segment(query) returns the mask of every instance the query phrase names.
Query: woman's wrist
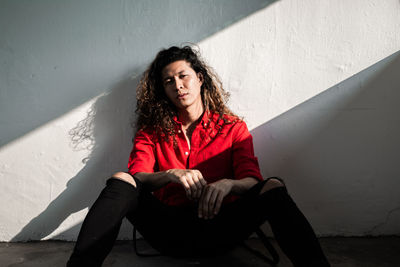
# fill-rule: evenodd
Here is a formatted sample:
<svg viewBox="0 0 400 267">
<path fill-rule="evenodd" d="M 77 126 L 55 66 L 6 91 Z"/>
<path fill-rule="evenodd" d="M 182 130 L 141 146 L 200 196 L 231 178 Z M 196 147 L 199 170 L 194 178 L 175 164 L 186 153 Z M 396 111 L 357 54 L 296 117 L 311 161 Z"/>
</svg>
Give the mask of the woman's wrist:
<svg viewBox="0 0 400 267">
<path fill-rule="evenodd" d="M 173 170 L 175 169 L 169 169 L 167 170 L 162 172 L 167 180 L 169 181 L 167 182 L 172 182 L 174 181 L 173 176 L 174 178 Z"/>
<path fill-rule="evenodd" d="M 181 174 L 178 172 L 183 170 L 178 169 L 167 169 L 169 170 L 162 171 L 160 172 L 166 181 L 166 183 L 179 183 L 179 178 Z"/>
<path fill-rule="evenodd" d="M 235 186 L 235 180 L 231 179 L 223 179 L 224 183 L 228 186 L 230 194 L 231 192 L 232 194 Z"/>
</svg>

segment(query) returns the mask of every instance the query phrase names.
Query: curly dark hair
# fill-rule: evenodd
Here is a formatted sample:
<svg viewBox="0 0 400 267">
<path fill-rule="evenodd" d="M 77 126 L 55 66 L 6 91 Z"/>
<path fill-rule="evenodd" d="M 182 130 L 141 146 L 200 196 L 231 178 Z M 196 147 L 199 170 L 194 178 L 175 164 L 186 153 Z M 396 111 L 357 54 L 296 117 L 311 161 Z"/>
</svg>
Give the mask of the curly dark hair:
<svg viewBox="0 0 400 267">
<path fill-rule="evenodd" d="M 219 114 L 218 122 L 223 119 L 224 124 L 231 123 L 222 115 L 229 115 L 237 117 L 226 105 L 229 95 L 223 88 L 220 80 L 210 67 L 205 64 L 198 51 L 189 46 L 179 47 L 173 46 L 169 48 L 161 50 L 145 72 L 144 73 L 137 87 L 137 101 L 136 114 L 138 115 L 136 124 L 137 130 L 150 128 L 155 130 L 158 136 L 171 137 L 175 137 L 175 122 L 173 118 L 178 115 L 178 110 L 168 98 L 164 90 L 161 73 L 164 67 L 173 62 L 181 60 L 185 60 L 197 74 L 200 73 L 204 79 L 201 88 L 201 95 L 203 104 L 205 110 L 211 111 Z"/>
</svg>

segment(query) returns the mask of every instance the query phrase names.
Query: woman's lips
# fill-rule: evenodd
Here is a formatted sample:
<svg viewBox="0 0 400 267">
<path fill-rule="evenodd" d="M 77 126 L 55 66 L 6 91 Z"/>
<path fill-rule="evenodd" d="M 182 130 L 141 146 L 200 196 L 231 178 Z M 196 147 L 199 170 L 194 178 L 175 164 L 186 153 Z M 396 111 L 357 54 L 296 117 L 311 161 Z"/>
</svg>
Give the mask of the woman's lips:
<svg viewBox="0 0 400 267">
<path fill-rule="evenodd" d="M 188 95 L 188 93 L 183 93 L 185 94 L 180 94 L 176 97 L 179 99 L 181 99 Z"/>
</svg>

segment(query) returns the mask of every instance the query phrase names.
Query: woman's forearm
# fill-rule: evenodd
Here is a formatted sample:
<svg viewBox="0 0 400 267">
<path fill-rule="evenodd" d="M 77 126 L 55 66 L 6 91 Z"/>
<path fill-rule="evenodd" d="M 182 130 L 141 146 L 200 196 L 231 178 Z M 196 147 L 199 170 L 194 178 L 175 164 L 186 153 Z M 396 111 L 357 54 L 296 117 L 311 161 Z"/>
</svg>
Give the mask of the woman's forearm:
<svg viewBox="0 0 400 267">
<path fill-rule="evenodd" d="M 139 172 L 134 175 L 137 179 L 138 179 L 144 184 L 148 185 L 153 189 L 151 190 L 155 190 L 162 187 L 171 182 L 171 180 L 167 172 L 165 171 L 162 171 L 153 173 Z"/>
<path fill-rule="evenodd" d="M 236 194 L 238 195 L 243 194 L 248 191 L 251 187 L 258 183 L 258 180 L 252 177 L 247 177 L 242 179 L 236 180 L 230 180 L 232 184 L 232 186 L 231 193 Z"/>
</svg>

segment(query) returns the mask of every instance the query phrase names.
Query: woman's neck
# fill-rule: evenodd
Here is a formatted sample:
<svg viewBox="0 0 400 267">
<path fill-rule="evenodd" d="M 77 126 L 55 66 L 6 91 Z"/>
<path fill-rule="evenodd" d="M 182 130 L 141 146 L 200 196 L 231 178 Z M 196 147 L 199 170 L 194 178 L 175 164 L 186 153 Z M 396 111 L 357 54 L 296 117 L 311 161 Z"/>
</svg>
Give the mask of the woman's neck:
<svg viewBox="0 0 400 267">
<path fill-rule="evenodd" d="M 204 109 L 203 105 L 199 105 L 194 107 L 189 107 L 188 109 L 184 109 L 179 111 L 179 120 L 182 124 L 184 128 L 188 128 L 192 125 L 197 122 L 202 115 L 204 111 Z"/>
</svg>

